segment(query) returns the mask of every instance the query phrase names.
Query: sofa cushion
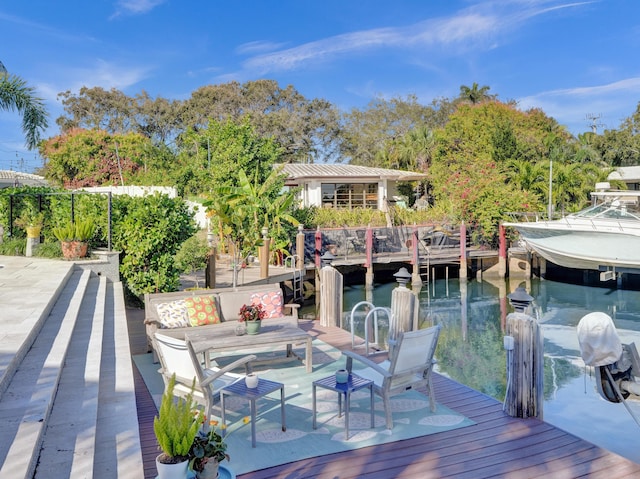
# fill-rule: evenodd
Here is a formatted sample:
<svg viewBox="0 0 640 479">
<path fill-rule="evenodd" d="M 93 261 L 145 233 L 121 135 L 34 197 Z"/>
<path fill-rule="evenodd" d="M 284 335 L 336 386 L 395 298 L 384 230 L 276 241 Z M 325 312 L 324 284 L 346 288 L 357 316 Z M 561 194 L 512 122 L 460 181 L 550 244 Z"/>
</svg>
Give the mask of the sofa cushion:
<svg viewBox="0 0 640 479">
<path fill-rule="evenodd" d="M 220 318 L 217 307 L 215 298 L 211 296 L 195 296 L 184 299 L 187 310 L 188 319 L 191 326 L 200 326 L 210 324 L 215 324 L 220 322 Z"/>
<path fill-rule="evenodd" d="M 261 304 L 266 314 L 265 319 L 281 317 L 284 317 L 283 298 L 282 291 L 278 290 L 279 291 L 256 292 L 251 295 L 251 304 L 256 305 Z"/>
<path fill-rule="evenodd" d="M 156 309 L 160 323 L 162 328 L 177 328 L 190 326 L 187 311 L 187 307 L 185 301 L 181 299 L 169 302 L 157 304 Z"/>
</svg>

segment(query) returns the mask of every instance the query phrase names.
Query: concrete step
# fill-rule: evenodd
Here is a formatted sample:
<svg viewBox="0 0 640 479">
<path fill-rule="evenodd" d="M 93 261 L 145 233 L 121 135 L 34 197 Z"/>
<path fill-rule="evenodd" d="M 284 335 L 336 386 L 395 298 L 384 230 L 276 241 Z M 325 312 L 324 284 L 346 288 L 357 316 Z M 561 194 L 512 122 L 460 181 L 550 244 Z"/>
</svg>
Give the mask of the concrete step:
<svg viewBox="0 0 640 479">
<path fill-rule="evenodd" d="M 121 282 L 108 282 L 107 287 L 107 294 L 105 310 L 105 324 L 102 347 L 103 359 L 101 363 L 99 405 L 95 443 L 96 450 L 94 462 L 94 477 L 128 479 L 139 479 L 144 477 L 144 472 L 138 424 L 133 368 L 134 368 L 130 346 L 123 289 Z"/>
<path fill-rule="evenodd" d="M 113 283 L 105 276 L 96 274 L 89 269 L 75 268 L 70 275 L 61 276 L 62 285 L 56 293 L 53 304 L 31 346 L 15 367 L 4 393 L 0 397 L 0 478 L 56 479 L 69 478 L 139 478 L 144 476 L 139 434 L 132 361 L 129 343 L 123 288 L 120 282 Z"/>
<path fill-rule="evenodd" d="M 47 318 L 38 332 L 37 336 L 17 367 L 0 399 L 0 479 L 19 478 L 31 478 L 38 460 L 43 432 L 46 426 L 57 391 L 62 368 L 66 359 L 71 339 L 91 272 L 78 270 L 73 272 L 66 282 Z"/>
<path fill-rule="evenodd" d="M 46 424 L 34 478 L 73 478 L 92 477 L 99 398 L 100 370 L 102 355 L 102 341 L 105 319 L 106 288 L 107 284 L 106 278 L 93 275 L 90 279 L 84 293 L 77 320 L 64 366 L 61 372 L 58 389 L 49 419 Z"/>
</svg>

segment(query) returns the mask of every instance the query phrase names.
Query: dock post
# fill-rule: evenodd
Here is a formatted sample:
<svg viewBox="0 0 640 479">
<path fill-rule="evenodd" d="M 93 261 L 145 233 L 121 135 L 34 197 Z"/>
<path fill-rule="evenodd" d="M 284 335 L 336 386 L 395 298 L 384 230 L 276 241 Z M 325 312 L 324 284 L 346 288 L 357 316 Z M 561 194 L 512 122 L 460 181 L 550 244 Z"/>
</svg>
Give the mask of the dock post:
<svg viewBox="0 0 640 479">
<path fill-rule="evenodd" d="M 411 280 L 412 286 L 417 287 L 418 285 L 422 285 L 422 280 L 420 274 L 420 265 L 418 249 L 418 229 L 416 224 L 414 224 L 412 234 L 411 244 L 412 250 L 412 267 Z"/>
<path fill-rule="evenodd" d="M 323 326 L 336 326 L 340 327 L 343 307 L 343 275 L 332 266 L 326 265 L 320 271 L 320 324 Z"/>
<path fill-rule="evenodd" d="M 269 263 L 270 257 L 269 253 L 270 245 L 270 239 L 268 236 L 268 230 L 264 227 L 262 231 L 263 239 L 263 244 L 260 248 L 260 279 L 269 278 Z"/>
<path fill-rule="evenodd" d="M 318 227 L 315 233 L 315 261 L 316 269 L 320 269 L 321 267 L 321 261 L 322 239 L 322 234 L 319 228 L 320 227 Z"/>
<path fill-rule="evenodd" d="M 418 328 L 417 322 L 416 307 L 417 299 L 412 290 L 408 289 L 406 285 L 412 276 L 403 266 L 394 276 L 398 282 L 398 286 L 392 290 L 391 303 L 391 318 L 393 325 L 390 324 L 389 333 L 389 350 L 391 355 L 393 348 L 393 344 L 400 332 L 404 332 L 414 330 Z"/>
<path fill-rule="evenodd" d="M 505 278 L 507 273 L 507 257 L 506 238 L 506 234 L 504 225 L 500 224 L 499 227 L 499 247 L 498 268 L 499 278 Z"/>
<path fill-rule="evenodd" d="M 209 251 L 207 258 L 207 261 L 205 269 L 205 288 L 215 289 L 216 285 L 216 258 L 217 252 L 216 247 L 212 247 Z"/>
<path fill-rule="evenodd" d="M 542 333 L 536 320 L 529 315 L 524 313 L 526 306 L 516 305 L 516 297 L 528 298 L 529 303 L 533 299 L 521 288 L 517 288 L 515 292 L 508 296 L 514 306 L 515 312 L 507 315 L 506 334 L 504 344 L 507 354 L 507 389 L 505 397 L 504 410 L 509 416 L 522 418 L 533 417 L 543 420 L 543 379 L 544 374 L 543 341 Z"/>
<path fill-rule="evenodd" d="M 299 223 L 298 228 L 298 232 L 296 236 L 296 262 L 295 266 L 297 270 L 301 270 L 305 269 L 305 235 L 303 231 L 303 225 Z"/>
<path fill-rule="evenodd" d="M 365 232 L 365 250 L 366 254 L 365 258 L 364 267 L 366 268 L 365 281 L 365 288 L 372 288 L 374 281 L 373 258 L 373 231 L 370 225 L 368 225 Z"/>
<path fill-rule="evenodd" d="M 462 279 L 466 280 L 468 276 L 467 267 L 467 262 L 466 239 L 466 226 L 464 222 L 461 222 L 460 229 L 460 267 L 459 276 L 462 281 Z"/>
</svg>

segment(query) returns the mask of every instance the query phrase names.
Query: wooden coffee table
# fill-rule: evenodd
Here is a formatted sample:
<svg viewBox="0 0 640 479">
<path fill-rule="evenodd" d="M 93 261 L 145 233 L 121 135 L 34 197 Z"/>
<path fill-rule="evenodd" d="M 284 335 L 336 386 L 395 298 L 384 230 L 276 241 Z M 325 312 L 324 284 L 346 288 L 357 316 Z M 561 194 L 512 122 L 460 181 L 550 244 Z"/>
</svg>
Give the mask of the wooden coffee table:
<svg viewBox="0 0 640 479">
<path fill-rule="evenodd" d="M 263 320 L 260 333 L 255 335 L 236 335 L 236 327 L 238 323 L 234 321 L 219 324 L 215 327 L 198 330 L 197 327 L 185 334 L 185 338 L 190 341 L 196 353 L 203 353 L 205 357 L 205 365 L 209 366 L 209 353 L 256 349 L 271 346 L 286 345 L 286 356 L 269 360 L 269 362 L 286 361 L 292 358 L 297 358 L 305 363 L 307 372 L 312 372 L 312 337 L 303 330 L 295 325 L 291 318 L 273 318 Z M 305 344 L 305 355 L 304 359 L 293 351 L 293 345 Z"/>
</svg>

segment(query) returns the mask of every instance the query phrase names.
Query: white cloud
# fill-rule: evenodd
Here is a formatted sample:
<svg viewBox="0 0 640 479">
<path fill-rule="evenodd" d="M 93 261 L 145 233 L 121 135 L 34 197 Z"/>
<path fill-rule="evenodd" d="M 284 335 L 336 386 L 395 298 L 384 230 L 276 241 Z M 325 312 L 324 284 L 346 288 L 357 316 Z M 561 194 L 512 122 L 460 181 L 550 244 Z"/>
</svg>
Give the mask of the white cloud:
<svg viewBox="0 0 640 479">
<path fill-rule="evenodd" d="M 140 14 L 144 14 L 152 10 L 159 5 L 160 5 L 167 0 L 120 0 L 118 3 L 118 9 L 112 18 L 124 13 L 125 14 L 135 15 Z"/>
<path fill-rule="evenodd" d="M 618 128 L 620 123 L 624 118 L 620 117 L 618 112 L 635 107 L 629 103 L 629 99 L 640 96 L 640 77 L 633 77 L 606 84 L 593 86 L 550 90 L 518 99 L 519 107 L 524 110 L 532 108 L 540 108 L 548 115 L 557 119 L 560 123 L 568 125 L 572 131 L 586 131 L 589 121 L 586 115 L 594 115 L 600 117 L 599 122 L 609 129 Z M 629 111 L 627 116 L 631 115 L 634 111 Z M 589 109 L 584 109 L 587 104 Z"/>
<path fill-rule="evenodd" d="M 56 102 L 57 95 L 62 91 L 69 90 L 76 94 L 84 85 L 90 88 L 97 87 L 101 87 L 107 90 L 114 88 L 122 90 L 135 85 L 148 76 L 151 67 L 140 66 L 130 67 L 119 65 L 115 63 L 102 60 L 97 60 L 94 65 L 79 67 L 67 67 L 64 71 L 64 76 L 57 79 L 56 83 L 41 83 L 36 86 L 38 93 L 50 102 Z"/>
<path fill-rule="evenodd" d="M 326 62 L 358 52 L 385 49 L 390 49 L 400 52 L 417 49 L 432 49 L 439 54 L 458 55 L 471 49 L 491 49 L 496 47 L 500 39 L 507 41 L 507 33 L 518 29 L 521 24 L 533 17 L 561 9 L 578 7 L 592 2 L 557 4 L 549 6 L 547 1 L 539 2 L 483 2 L 458 12 L 451 16 L 428 20 L 404 27 L 386 27 L 347 33 L 252 57 L 244 62 L 243 69 L 253 74 L 263 74 L 271 72 L 294 70 L 307 67 L 311 64 Z M 239 48 L 241 53 L 251 53 L 250 43 Z M 269 47 L 278 46 L 266 43 Z"/>
</svg>

